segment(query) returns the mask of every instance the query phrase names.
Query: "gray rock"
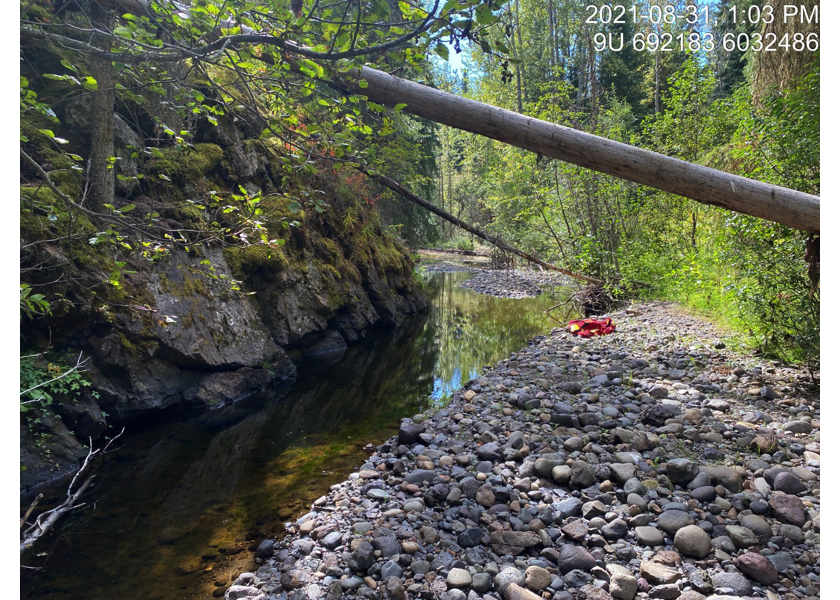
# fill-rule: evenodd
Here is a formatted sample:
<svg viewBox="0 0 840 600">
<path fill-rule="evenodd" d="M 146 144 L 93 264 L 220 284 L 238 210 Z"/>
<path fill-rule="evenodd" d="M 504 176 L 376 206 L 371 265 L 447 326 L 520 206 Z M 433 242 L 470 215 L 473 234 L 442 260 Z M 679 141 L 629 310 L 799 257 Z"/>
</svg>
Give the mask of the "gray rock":
<svg viewBox="0 0 840 600">
<path fill-rule="evenodd" d="M 321 542 L 321 545 L 330 550 L 333 550 L 337 547 L 342 544 L 342 537 L 341 533 L 337 532 L 332 532 L 326 535 Z"/>
<path fill-rule="evenodd" d="M 571 471 L 570 467 L 564 464 L 556 466 L 552 469 L 551 476 L 554 481 L 562 486 L 570 482 L 571 476 Z"/>
<path fill-rule="evenodd" d="M 420 435 L 426 431 L 426 426 L 421 424 L 409 423 L 404 423 L 399 427 L 398 438 L 400 443 L 411 446 L 420 440 Z"/>
<path fill-rule="evenodd" d="M 612 541 L 622 539 L 628 534 L 628 527 L 626 522 L 621 519 L 615 519 L 601 528 L 601 533 L 605 539 Z"/>
<path fill-rule="evenodd" d="M 633 600 L 636 594 L 638 587 L 636 579 L 631 575 L 620 573 L 615 573 L 611 575 L 609 589 L 611 596 L 617 600 Z"/>
<path fill-rule="evenodd" d="M 679 570 L 666 565 L 651 561 L 643 561 L 640 566 L 640 574 L 646 581 L 653 585 L 660 585 L 674 583 L 679 580 L 681 575 Z"/>
<path fill-rule="evenodd" d="M 557 503 L 556 508 L 562 518 L 581 516 L 582 506 L 582 501 L 578 498 L 572 497 L 563 500 Z"/>
<path fill-rule="evenodd" d="M 500 594 L 504 595 L 509 585 L 513 583 L 521 587 L 525 586 L 525 575 L 518 569 L 514 567 L 507 567 L 494 577 L 494 583 L 496 588 Z"/>
<path fill-rule="evenodd" d="M 554 453 L 540 456 L 534 463 L 534 469 L 537 475 L 546 479 L 552 476 L 552 471 L 556 466 L 565 465 L 565 456 Z"/>
<path fill-rule="evenodd" d="M 495 493 L 492 486 L 488 484 L 485 484 L 480 487 L 477 492 L 475 498 L 476 502 L 482 506 L 489 508 L 495 504 L 496 500 Z"/>
<path fill-rule="evenodd" d="M 557 564 L 561 573 L 566 574 L 575 569 L 588 572 L 596 566 L 596 561 L 588 551 L 580 546 L 569 544 L 564 544 L 559 547 L 559 554 Z"/>
<path fill-rule="evenodd" d="M 465 477 L 459 481 L 459 486 L 464 496 L 471 500 L 475 500 L 476 494 L 478 490 L 483 484 L 473 477 Z"/>
<path fill-rule="evenodd" d="M 354 575 L 345 580 L 341 580 L 342 589 L 346 591 L 350 591 L 355 590 L 361 587 L 364 582 L 362 578 Z"/>
<path fill-rule="evenodd" d="M 803 433 L 809 433 L 814 429 L 809 422 L 800 420 L 794 420 L 784 424 L 783 429 L 790 433 L 796 434 Z"/>
<path fill-rule="evenodd" d="M 266 539 L 261 542 L 257 548 L 255 553 L 257 558 L 267 558 L 273 555 L 274 551 L 275 540 Z"/>
<path fill-rule="evenodd" d="M 525 587 L 533 591 L 538 592 L 548 587 L 551 583 L 552 577 L 547 569 L 537 566 L 531 566 L 526 569 L 525 576 Z"/>
<path fill-rule="evenodd" d="M 680 596 L 680 589 L 678 585 L 674 584 L 664 584 L 662 585 L 654 586 L 649 593 L 649 597 L 651 598 L 667 600 L 674 600 Z"/>
<path fill-rule="evenodd" d="M 782 472 L 777 475 L 773 483 L 774 490 L 789 494 L 798 495 L 808 490 L 808 487 L 795 475 L 789 472 Z"/>
<path fill-rule="evenodd" d="M 413 498 L 408 500 L 403 504 L 402 509 L 405 513 L 414 512 L 423 512 L 426 507 L 424 503 L 419 499 Z"/>
<path fill-rule="evenodd" d="M 636 506 L 642 510 L 647 510 L 648 503 L 639 493 L 628 493 L 626 500 L 628 504 Z"/>
<path fill-rule="evenodd" d="M 699 501 L 704 503 L 711 502 L 717 497 L 717 493 L 714 486 L 702 486 L 698 487 L 691 491 L 691 497 Z"/>
<path fill-rule="evenodd" d="M 760 542 L 758 538 L 750 529 L 740 526 L 730 525 L 725 527 L 726 534 L 732 541 L 735 546 L 742 549 L 751 547 L 756 545 Z"/>
<path fill-rule="evenodd" d="M 473 527 L 467 529 L 458 536 L 458 545 L 463 548 L 471 548 L 480 545 L 484 533 L 481 529 Z"/>
<path fill-rule="evenodd" d="M 460 589 L 468 588 L 472 583 L 472 576 L 468 570 L 458 568 L 454 568 L 449 571 L 446 582 L 448 587 Z"/>
<path fill-rule="evenodd" d="M 563 582 L 570 588 L 580 588 L 592 582 L 592 578 L 590 574 L 580 569 L 575 569 L 565 574 L 562 578 Z"/>
<path fill-rule="evenodd" d="M 402 582 L 398 576 L 391 576 L 384 579 L 384 586 L 380 588 L 380 598 L 390 600 L 403 600 L 405 597 L 405 589 Z"/>
<path fill-rule="evenodd" d="M 742 515 L 739 519 L 741 526 L 745 527 L 752 531 L 756 536 L 765 541 L 772 535 L 772 530 L 769 524 L 761 516 L 753 514 L 748 515 Z"/>
<path fill-rule="evenodd" d="M 225 591 L 225 600 L 242 600 L 246 599 L 253 600 L 257 600 L 266 599 L 267 597 L 261 590 L 255 587 L 249 586 L 233 585 Z"/>
<path fill-rule="evenodd" d="M 682 528 L 677 531 L 674 538 L 674 546 L 683 554 L 697 558 L 705 558 L 711 549 L 711 539 L 707 533 L 695 525 L 691 525 Z"/>
<path fill-rule="evenodd" d="M 675 484 L 687 484 L 693 480 L 699 471 L 698 466 L 690 460 L 682 458 L 678 458 L 668 460 L 665 465 L 668 478 Z"/>
<path fill-rule="evenodd" d="M 425 483 L 429 483 L 438 475 L 437 471 L 431 470 L 416 469 L 404 476 L 404 480 L 408 483 L 420 486 Z"/>
<path fill-rule="evenodd" d="M 497 442 L 490 442 L 481 446 L 476 450 L 476 454 L 480 460 L 485 461 L 497 462 L 502 460 L 503 457 L 501 448 Z"/>
<path fill-rule="evenodd" d="M 609 465 L 612 478 L 623 486 L 632 478 L 634 478 L 636 468 L 635 464 L 619 463 L 613 463 Z"/>
<path fill-rule="evenodd" d="M 717 484 L 721 485 L 731 492 L 740 492 L 743 488 L 743 478 L 734 468 L 722 466 L 700 466 L 699 470 L 711 476 L 713 480 Z"/>
<path fill-rule="evenodd" d="M 393 560 L 389 560 L 383 564 L 381 568 L 380 575 L 383 580 L 387 579 L 390 577 L 401 577 L 403 573 L 404 568 Z"/>
<path fill-rule="evenodd" d="M 694 524 L 694 521 L 689 514 L 680 510 L 665 510 L 657 517 L 657 523 L 658 527 L 672 536 L 681 528 Z"/>
<path fill-rule="evenodd" d="M 491 533 L 491 546 L 496 553 L 501 555 L 506 554 L 517 554 L 521 552 L 526 548 L 536 546 L 540 543 L 540 539 L 538 535 L 530 531 L 495 531 Z"/>
<path fill-rule="evenodd" d="M 701 487 L 712 486 L 713 481 L 710 475 L 704 472 L 700 471 L 694 479 L 688 484 L 687 489 L 691 491 L 695 490 Z"/>
<path fill-rule="evenodd" d="M 800 544 L 804 542 L 805 538 L 802 529 L 794 525 L 786 524 L 782 524 L 779 528 L 779 535 L 792 541 L 795 543 Z"/>
<path fill-rule="evenodd" d="M 631 477 L 625 482 L 623 487 L 624 491 L 628 494 L 635 494 L 639 496 L 644 496 L 647 492 L 647 490 L 640 480 L 635 477 Z"/>
<path fill-rule="evenodd" d="M 726 589 L 732 590 L 736 596 L 752 596 L 752 587 L 748 580 L 742 575 L 738 573 L 717 573 L 712 575 L 712 579 L 716 592 L 722 592 Z"/>
<path fill-rule="evenodd" d="M 486 573 L 477 573 L 472 578 L 472 589 L 476 592 L 480 594 L 486 593 L 490 590 L 492 582 L 491 574 Z"/>
<path fill-rule="evenodd" d="M 353 572 L 365 572 L 373 565 L 374 559 L 374 548 L 368 541 L 362 541 L 351 554 L 348 560 L 348 565 Z"/>
<path fill-rule="evenodd" d="M 792 557 L 786 553 L 778 553 L 767 557 L 773 566 L 777 573 L 781 573 L 790 568 L 794 568 L 795 563 Z"/>
<path fill-rule="evenodd" d="M 401 552 L 401 547 L 399 542 L 394 536 L 381 536 L 376 538 L 371 542 L 375 550 L 379 550 L 383 558 L 387 558 L 392 556 Z"/>
<path fill-rule="evenodd" d="M 314 549 L 316 545 L 314 541 L 306 539 L 300 539 L 293 542 L 293 547 L 297 548 L 303 555 L 309 555 Z"/>
<path fill-rule="evenodd" d="M 664 545 L 664 536 L 661 530 L 648 526 L 642 526 L 640 527 L 636 527 L 634 531 L 639 545 L 653 547 Z"/>
<path fill-rule="evenodd" d="M 714 590 L 714 585 L 708 572 L 698 569 L 689 573 L 689 583 L 693 589 L 703 594 L 711 594 Z"/>
<path fill-rule="evenodd" d="M 425 560 L 418 560 L 412 562 L 410 566 L 411 571 L 415 574 L 420 575 L 424 575 L 430 571 L 431 567 L 430 563 Z"/>
<path fill-rule="evenodd" d="M 573 462 L 570 468 L 571 470 L 571 476 L 570 483 L 575 486 L 583 487 L 587 487 L 593 484 L 597 481 L 593 467 L 584 461 L 577 460 Z"/>
</svg>

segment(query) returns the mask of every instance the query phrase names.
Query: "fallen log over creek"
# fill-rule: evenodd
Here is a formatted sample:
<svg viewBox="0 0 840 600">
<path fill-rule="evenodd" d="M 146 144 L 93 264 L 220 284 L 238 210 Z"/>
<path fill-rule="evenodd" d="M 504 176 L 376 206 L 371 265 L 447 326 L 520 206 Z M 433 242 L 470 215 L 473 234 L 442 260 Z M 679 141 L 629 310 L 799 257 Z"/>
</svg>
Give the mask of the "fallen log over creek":
<svg viewBox="0 0 840 600">
<path fill-rule="evenodd" d="M 363 95 L 376 102 L 392 106 L 405 103 L 403 110 L 438 123 L 474 133 L 550 157 L 715 206 L 758 217 L 811 233 L 820 233 L 820 197 L 750 179 L 674 158 L 465 98 L 393 76 L 371 68 L 364 67 L 351 73 L 349 81 L 339 86 L 345 91 Z"/>
</svg>

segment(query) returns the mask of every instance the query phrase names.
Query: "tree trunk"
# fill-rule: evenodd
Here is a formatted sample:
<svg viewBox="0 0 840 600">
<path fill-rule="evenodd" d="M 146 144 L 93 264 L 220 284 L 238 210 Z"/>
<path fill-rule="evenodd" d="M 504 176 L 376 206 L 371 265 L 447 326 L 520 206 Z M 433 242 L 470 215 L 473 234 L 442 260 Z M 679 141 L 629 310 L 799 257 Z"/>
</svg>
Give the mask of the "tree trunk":
<svg viewBox="0 0 840 600">
<path fill-rule="evenodd" d="M 811 233 L 820 233 L 820 197 L 727 173 L 586 133 L 457 96 L 416 83 L 391 76 L 381 71 L 363 67 L 344 89 L 353 93 L 364 95 L 376 102 L 387 105 L 406 104 L 404 110 L 435 122 L 481 135 L 534 152 L 708 204 L 755 216 Z M 367 82 L 365 89 L 358 86 L 359 79 Z"/>
<path fill-rule="evenodd" d="M 519 0 L 515 0 L 515 5 L 516 13 L 515 18 L 516 40 L 516 57 L 518 61 L 516 64 L 517 105 L 519 114 L 523 113 L 522 90 L 522 72 L 523 68 L 522 55 L 522 41 L 521 32 L 520 11 Z"/>
<path fill-rule="evenodd" d="M 91 75 L 97 82 L 97 90 L 93 92 L 91 111 L 91 146 L 88 171 L 90 209 L 101 213 L 104 209 L 103 204 L 113 204 L 115 189 L 115 166 L 109 162 L 115 154 L 114 143 L 114 77 L 111 61 L 100 57 L 91 57 Z M 94 1 L 92 5 L 92 18 L 97 27 L 108 30 L 110 15 Z M 107 42 L 98 44 L 103 50 L 107 50 L 111 43 Z"/>
</svg>

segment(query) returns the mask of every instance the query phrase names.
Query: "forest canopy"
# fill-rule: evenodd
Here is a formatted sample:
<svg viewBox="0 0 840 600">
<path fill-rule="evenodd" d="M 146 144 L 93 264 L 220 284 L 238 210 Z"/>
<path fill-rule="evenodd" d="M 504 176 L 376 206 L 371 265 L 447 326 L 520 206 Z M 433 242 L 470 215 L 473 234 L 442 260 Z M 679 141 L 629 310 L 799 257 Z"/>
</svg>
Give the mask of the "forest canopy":
<svg viewBox="0 0 840 600">
<path fill-rule="evenodd" d="M 609 16 L 578 2 L 559 0 L 370 1 L 72 0 L 21 3 L 21 175 L 50 187 L 68 211 L 97 223 L 96 242 L 153 259 L 172 248 L 207 243 L 272 244 L 256 212 L 260 193 L 232 188 L 227 199 L 234 215 L 198 232 L 162 229 L 152 215 L 146 228 L 126 223 L 134 198 L 164 181 L 185 185 L 208 159 L 197 140 L 222 123 L 234 122 L 249 137 L 262 140 L 290 180 L 330 164 L 344 184 L 377 208 L 386 224 L 413 246 L 443 242 L 470 246 L 470 239 L 362 177 L 356 168 L 380 170 L 452 214 L 546 260 L 612 283 L 615 294 L 640 294 L 679 300 L 732 321 L 749 334 L 761 351 L 788 360 L 819 361 L 819 236 L 694 202 L 416 118 L 367 99 L 363 88 L 351 94 L 341 87 L 356 67 L 367 65 L 476 100 L 681 159 L 812 194 L 819 195 L 819 4 L 807 1 L 796 18 L 783 19 L 784 2 L 768 0 L 756 17 L 749 1 L 709 2 L 674 0 L 666 11 L 656 2 L 611 2 Z M 65 134 L 74 102 L 90 102 L 94 116 L 116 113 L 118 120 L 94 117 L 84 135 Z M 21 313 L 31 317 L 48 312 L 50 299 L 21 286 Z M 289 199 L 293 212 L 324 210 L 316 188 Z M 119 146 L 121 122 L 142 133 L 140 143 Z M 648 15 L 647 19 L 616 18 L 617 13 Z M 771 39 L 779 51 L 765 51 Z"/>
</svg>

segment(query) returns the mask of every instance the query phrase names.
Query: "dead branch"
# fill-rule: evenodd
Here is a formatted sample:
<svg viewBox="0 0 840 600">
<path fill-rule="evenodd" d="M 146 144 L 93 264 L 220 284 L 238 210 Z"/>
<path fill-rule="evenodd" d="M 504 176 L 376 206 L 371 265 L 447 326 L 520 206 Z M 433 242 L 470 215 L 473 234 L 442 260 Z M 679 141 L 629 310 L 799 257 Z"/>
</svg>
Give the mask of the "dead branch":
<svg viewBox="0 0 840 600">
<path fill-rule="evenodd" d="M 43 498 L 43 493 L 39 493 L 37 497 L 35 498 L 25 514 L 20 521 L 20 527 L 23 527 L 24 524 L 38 504 Z"/>
<path fill-rule="evenodd" d="M 487 241 L 502 250 L 513 254 L 551 270 L 559 272 L 576 279 L 596 284 L 602 284 L 601 280 L 583 275 L 548 263 L 536 257 L 516 248 L 497 238 L 488 234 L 481 230 L 470 225 L 413 193 L 401 184 L 383 175 L 360 167 L 361 172 L 409 200 L 423 207 L 437 215 L 476 236 Z"/>
<path fill-rule="evenodd" d="M 124 433 L 125 427 L 119 434 L 110 439 L 103 448 L 94 450 L 92 437 L 90 440 L 89 451 L 82 465 L 75 474 L 67 490 L 66 499 L 58 506 L 42 513 L 37 517 L 34 523 L 23 532 L 19 550 L 21 555 L 30 548 L 53 527 L 62 514 L 81 507 L 86 503 L 75 504 L 90 486 L 94 477 L 94 473 L 90 473 L 96 458 L 107 453 L 112 444 Z M 40 497 L 30 508 L 22 520 L 21 526 L 31 513 Z M 80 479 L 83 483 L 76 487 Z"/>
<path fill-rule="evenodd" d="M 89 359 L 89 358 L 82 360 L 82 353 L 79 354 L 76 365 L 65 372 L 52 379 L 45 381 L 20 392 L 21 397 L 22 396 L 34 390 L 59 380 L 76 371 L 84 371 L 84 368 Z M 35 399 L 19 403 L 22 405 L 40 401 L 40 397 Z M 34 357 L 39 355 L 30 355 Z"/>
</svg>

